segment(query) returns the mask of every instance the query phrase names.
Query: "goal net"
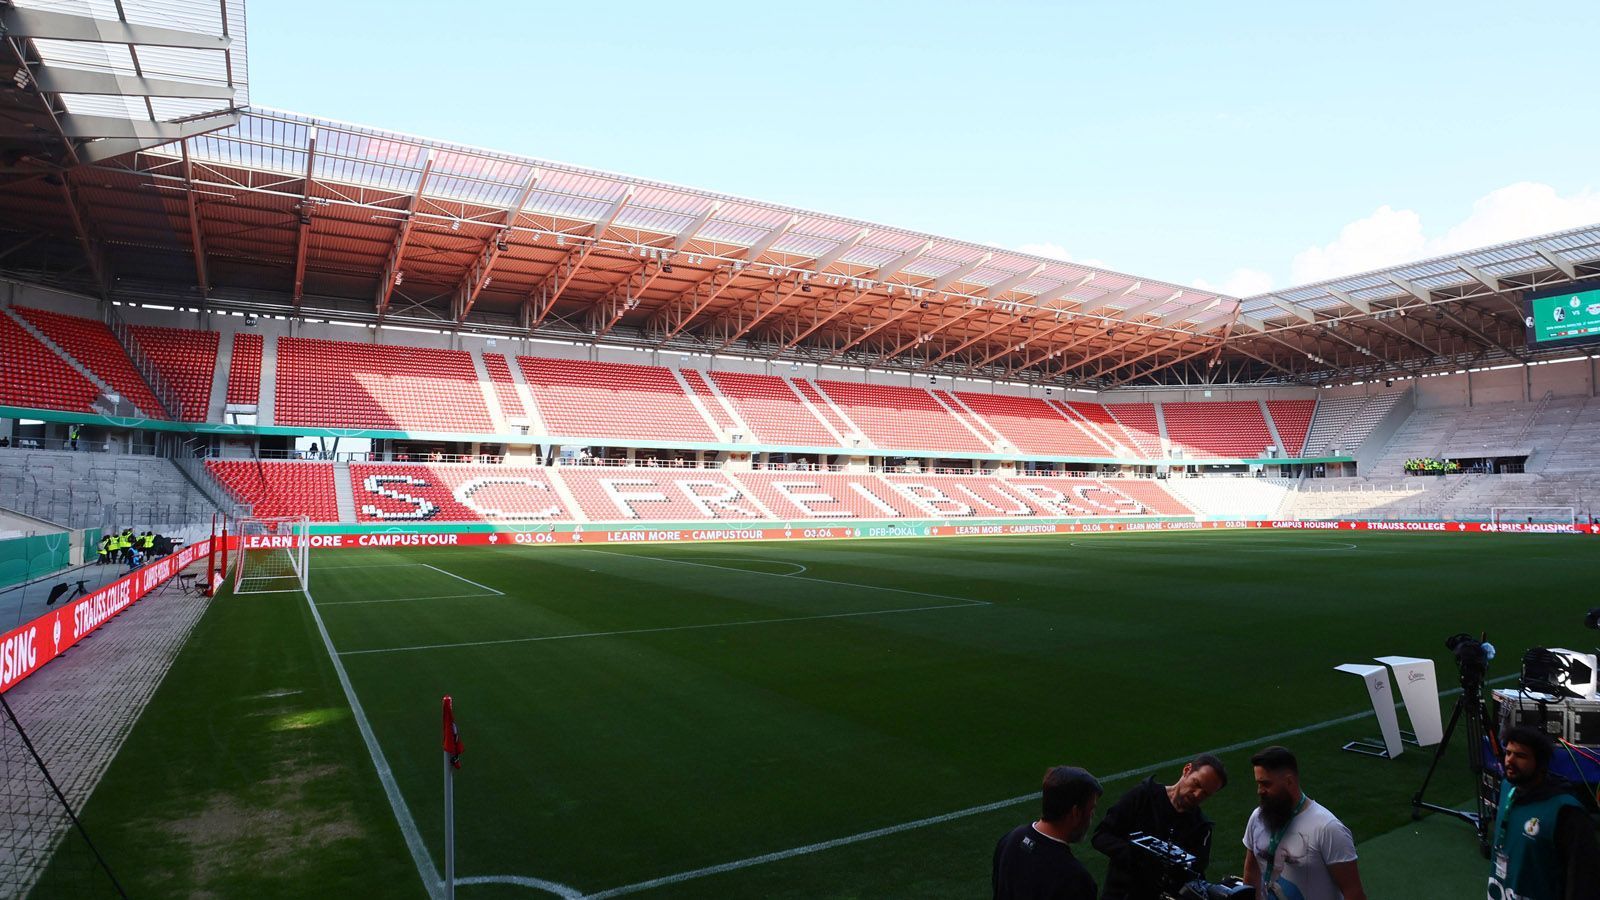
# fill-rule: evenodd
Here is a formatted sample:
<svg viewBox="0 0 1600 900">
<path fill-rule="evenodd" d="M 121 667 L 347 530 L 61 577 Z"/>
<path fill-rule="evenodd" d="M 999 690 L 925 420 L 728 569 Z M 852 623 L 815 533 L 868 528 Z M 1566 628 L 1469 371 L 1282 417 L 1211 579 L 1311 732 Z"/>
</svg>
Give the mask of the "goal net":
<svg viewBox="0 0 1600 900">
<path fill-rule="evenodd" d="M 304 516 L 285 517 L 248 517 L 240 519 L 236 530 L 238 551 L 234 572 L 234 594 L 242 594 L 302 591 L 307 589 L 309 550 L 309 518 Z"/>
<path fill-rule="evenodd" d="M 1576 508 L 1569 506 L 1508 506 L 1491 508 L 1491 521 L 1496 527 L 1525 525 L 1557 525 L 1572 526 L 1576 524 Z"/>
</svg>

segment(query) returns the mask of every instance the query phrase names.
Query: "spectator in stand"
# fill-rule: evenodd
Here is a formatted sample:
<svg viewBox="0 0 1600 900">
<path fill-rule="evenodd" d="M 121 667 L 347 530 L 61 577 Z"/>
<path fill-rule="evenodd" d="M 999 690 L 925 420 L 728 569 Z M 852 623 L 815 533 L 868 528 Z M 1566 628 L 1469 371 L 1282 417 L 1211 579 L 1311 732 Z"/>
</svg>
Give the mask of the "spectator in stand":
<svg viewBox="0 0 1600 900">
<path fill-rule="evenodd" d="M 9 435 L 0 436 L 0 448 L 9 448 L 11 445 L 11 441 Z"/>
<path fill-rule="evenodd" d="M 310 458 L 315 459 L 320 459 L 320 451 L 319 444 L 314 441 L 311 445 L 309 451 Z"/>
</svg>

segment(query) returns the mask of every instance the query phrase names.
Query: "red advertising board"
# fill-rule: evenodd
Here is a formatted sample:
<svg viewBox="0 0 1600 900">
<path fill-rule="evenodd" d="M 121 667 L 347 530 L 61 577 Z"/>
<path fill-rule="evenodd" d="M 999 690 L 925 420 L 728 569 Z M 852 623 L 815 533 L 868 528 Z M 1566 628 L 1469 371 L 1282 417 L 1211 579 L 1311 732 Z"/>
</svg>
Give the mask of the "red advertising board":
<svg viewBox="0 0 1600 900">
<path fill-rule="evenodd" d="M 0 692 L 7 690 L 77 643 L 85 636 L 209 552 L 210 538 L 185 547 L 176 553 L 155 561 L 98 590 L 35 619 L 0 637 Z"/>
<path fill-rule="evenodd" d="M 1600 535 L 1600 525 L 1507 524 L 1436 522 L 1250 520 L 1242 521 L 1096 523 L 1041 523 L 1027 522 L 974 524 L 917 522 L 807 527 L 799 523 L 779 526 L 637 529 L 613 529 L 597 525 L 585 530 L 411 533 L 395 532 L 328 534 L 309 535 L 312 549 L 348 549 L 508 545 L 519 546 L 660 543 L 695 543 L 736 541 L 841 539 L 869 537 L 954 537 L 1168 531 L 1263 529 L 1385 531 L 1420 533 L 1561 533 Z M 236 540 L 244 549 L 287 548 L 298 539 L 292 536 L 256 535 Z"/>
</svg>

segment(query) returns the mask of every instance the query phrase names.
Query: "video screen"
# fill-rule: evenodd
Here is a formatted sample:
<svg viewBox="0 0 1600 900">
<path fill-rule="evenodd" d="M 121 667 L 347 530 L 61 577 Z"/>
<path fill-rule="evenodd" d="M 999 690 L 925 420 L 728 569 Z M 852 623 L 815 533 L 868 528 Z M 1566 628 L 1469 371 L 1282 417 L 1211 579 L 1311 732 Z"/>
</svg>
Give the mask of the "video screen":
<svg viewBox="0 0 1600 900">
<path fill-rule="evenodd" d="M 1558 290 L 1534 292 L 1526 295 L 1530 345 L 1545 346 L 1600 342 L 1600 282 L 1586 285 L 1570 285 Z"/>
</svg>

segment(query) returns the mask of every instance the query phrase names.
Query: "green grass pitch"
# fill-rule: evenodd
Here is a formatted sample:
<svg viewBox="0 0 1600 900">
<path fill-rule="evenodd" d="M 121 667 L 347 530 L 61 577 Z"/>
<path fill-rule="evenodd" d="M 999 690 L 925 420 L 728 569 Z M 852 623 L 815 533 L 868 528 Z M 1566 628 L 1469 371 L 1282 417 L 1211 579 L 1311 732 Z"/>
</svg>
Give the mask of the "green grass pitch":
<svg viewBox="0 0 1600 900">
<path fill-rule="evenodd" d="M 1247 756 L 1274 735 L 1301 754 L 1304 786 L 1355 831 L 1371 896 L 1472 896 L 1486 871 L 1465 824 L 1439 817 L 1412 824 L 1408 806 L 1432 755 L 1413 749 L 1391 762 L 1339 752 L 1345 740 L 1377 734 L 1372 718 L 1326 724 L 1370 708 L 1359 682 L 1331 667 L 1393 653 L 1434 657 L 1446 689 L 1457 682 L 1442 640 L 1453 632 L 1486 630 L 1501 651 L 1490 677 L 1504 680 L 1528 645 L 1590 647 L 1580 617 L 1592 600 L 1600 543 L 1579 537 L 1214 531 L 1065 537 L 798 542 L 679 546 L 323 551 L 312 555 L 311 596 L 365 717 L 353 713 L 309 605 L 299 593 L 217 598 L 85 810 L 86 825 L 134 896 L 427 896 L 360 729 L 367 722 L 433 865 L 443 856 L 439 697 L 453 694 L 467 751 L 457 781 L 460 898 L 541 897 L 531 878 L 602 896 L 840 898 L 986 896 L 994 840 L 1038 812 L 1032 798 L 1045 767 L 1072 762 L 1107 777 L 1107 804 L 1157 763 L 1221 747 L 1234 783 L 1206 807 L 1218 824 L 1215 875 L 1240 871 L 1242 825 L 1254 801 Z M 1463 804 L 1471 794 L 1459 735 L 1429 799 Z M 1100 857 L 1083 844 L 1078 852 L 1099 873 Z"/>
</svg>

